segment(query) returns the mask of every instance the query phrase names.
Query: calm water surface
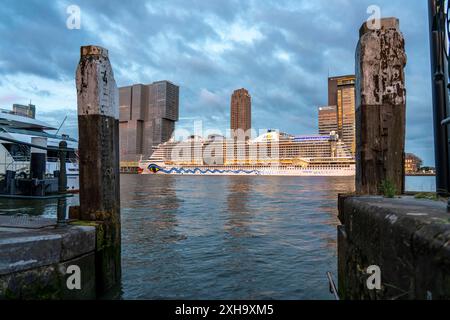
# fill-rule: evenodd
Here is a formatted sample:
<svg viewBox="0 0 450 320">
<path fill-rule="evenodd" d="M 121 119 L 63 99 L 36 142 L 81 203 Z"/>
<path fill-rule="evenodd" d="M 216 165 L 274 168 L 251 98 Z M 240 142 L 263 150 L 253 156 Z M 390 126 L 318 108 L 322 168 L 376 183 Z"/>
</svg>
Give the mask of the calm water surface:
<svg viewBox="0 0 450 320">
<path fill-rule="evenodd" d="M 123 254 L 122 258 L 123 278 L 120 296 L 126 299 L 331 299 L 325 273 L 330 270 L 336 275 L 336 258 L 337 193 L 353 191 L 354 187 L 353 178 L 255 177 L 238 176 L 232 177 L 121 175 L 122 232 Z M 22 201 L 0 200 L 0 214 L 42 214 L 47 217 L 55 217 L 57 201 Z M 434 177 L 407 177 L 407 190 L 434 191 Z M 79 201 L 77 196 L 69 199 L 69 204 L 74 205 Z"/>
<path fill-rule="evenodd" d="M 425 177 L 417 176 L 407 176 L 406 179 L 406 187 L 407 191 L 431 192 L 435 192 L 436 190 L 436 178 L 433 176 L 423 176 Z"/>
<path fill-rule="evenodd" d="M 245 177 L 133 176 L 122 176 L 123 272 L 123 298 L 206 299 L 330 299 L 325 272 L 336 270 L 336 229 L 337 221 L 336 197 L 339 192 L 353 191 L 353 178 Z"/>
</svg>

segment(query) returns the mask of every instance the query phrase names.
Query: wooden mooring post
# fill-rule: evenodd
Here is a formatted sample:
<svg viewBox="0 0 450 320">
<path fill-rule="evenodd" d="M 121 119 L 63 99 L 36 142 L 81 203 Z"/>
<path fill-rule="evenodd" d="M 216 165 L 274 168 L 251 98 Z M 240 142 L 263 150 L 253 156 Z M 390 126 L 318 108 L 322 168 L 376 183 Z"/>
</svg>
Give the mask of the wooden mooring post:
<svg viewBox="0 0 450 320">
<path fill-rule="evenodd" d="M 121 275 L 121 234 L 120 211 L 119 120 L 118 91 L 109 59 L 107 50 L 97 46 L 83 46 L 81 50 L 81 56 L 76 75 L 78 108 L 79 144 L 80 168 L 80 204 L 79 213 L 82 220 L 95 221 L 97 230 L 96 247 L 96 264 L 97 292 L 99 296 L 120 283 Z"/>
<path fill-rule="evenodd" d="M 383 18 L 379 29 L 370 29 L 365 22 L 360 30 L 360 37 L 356 54 L 356 137 L 357 142 L 356 159 L 356 190 L 358 194 L 383 194 L 383 189 L 390 188 L 393 193 L 401 195 L 404 191 L 404 160 L 405 138 L 406 92 L 404 70 L 406 63 L 405 42 L 402 34 L 399 29 L 399 20 L 395 18 Z"/>
</svg>

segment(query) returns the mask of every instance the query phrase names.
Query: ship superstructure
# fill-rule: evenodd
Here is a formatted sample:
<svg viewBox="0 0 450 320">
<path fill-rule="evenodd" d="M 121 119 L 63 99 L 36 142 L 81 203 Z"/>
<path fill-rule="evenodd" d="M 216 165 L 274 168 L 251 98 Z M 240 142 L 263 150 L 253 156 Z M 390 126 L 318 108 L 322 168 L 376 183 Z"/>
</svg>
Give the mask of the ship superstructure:
<svg viewBox="0 0 450 320">
<path fill-rule="evenodd" d="M 139 166 L 140 173 L 147 174 L 192 174 L 215 175 L 249 175 L 310 176 L 355 176 L 355 162 L 350 150 L 333 131 L 330 135 L 296 136 L 274 131 L 270 131 L 254 139 L 241 140 L 227 138 L 217 135 L 212 135 L 205 139 L 197 136 L 192 136 L 182 141 L 171 140 L 156 147 L 150 159 L 140 161 Z"/>
</svg>

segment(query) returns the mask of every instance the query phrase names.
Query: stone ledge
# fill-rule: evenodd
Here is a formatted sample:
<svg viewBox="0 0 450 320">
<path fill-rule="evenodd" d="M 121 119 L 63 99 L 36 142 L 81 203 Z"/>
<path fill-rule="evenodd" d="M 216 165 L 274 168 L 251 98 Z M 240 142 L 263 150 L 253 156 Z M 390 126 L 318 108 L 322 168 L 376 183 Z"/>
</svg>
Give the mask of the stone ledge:
<svg viewBox="0 0 450 320">
<path fill-rule="evenodd" d="M 95 227 L 69 226 L 66 228 L 49 228 L 38 230 L 29 230 L 25 231 L 22 229 L 17 230 L 13 229 L 8 232 L 4 231 L 0 232 L 0 275 L 4 275 L 8 274 L 63 262 L 80 256 L 95 251 Z"/>
<path fill-rule="evenodd" d="M 450 232 L 450 213 L 447 212 L 447 203 L 440 201 L 436 201 L 421 199 L 416 199 L 411 196 L 404 196 L 391 199 L 378 196 L 345 196 L 340 196 L 339 204 L 340 202 L 339 219 L 343 225 L 347 225 L 354 217 L 355 212 L 377 218 L 377 219 L 389 221 L 392 226 L 404 228 L 413 233 L 419 230 L 433 230 L 438 229 L 439 231 L 446 230 Z M 352 212 L 344 209 L 348 207 L 353 207 Z"/>
<path fill-rule="evenodd" d="M 343 225 L 338 227 L 338 247 L 339 291 L 343 299 L 426 299 L 430 297 L 434 299 L 450 299 L 450 216 L 446 208 L 446 203 L 439 201 L 421 200 L 406 196 L 390 199 L 379 196 L 362 196 L 342 195 L 339 199 L 339 218 Z M 382 272 L 382 290 L 376 291 L 371 291 L 366 288 L 365 282 L 368 276 L 363 272 L 369 265 L 376 265 L 380 267 Z"/>
<path fill-rule="evenodd" d="M 92 251 L 91 253 L 65 262 L 43 266 L 27 270 L 0 276 L 0 300 L 4 299 L 17 300 L 58 300 L 62 299 L 67 300 L 96 299 L 95 255 Z M 69 290 L 66 283 L 69 276 L 66 269 L 71 265 L 76 265 L 80 267 L 81 273 L 81 290 Z"/>
</svg>

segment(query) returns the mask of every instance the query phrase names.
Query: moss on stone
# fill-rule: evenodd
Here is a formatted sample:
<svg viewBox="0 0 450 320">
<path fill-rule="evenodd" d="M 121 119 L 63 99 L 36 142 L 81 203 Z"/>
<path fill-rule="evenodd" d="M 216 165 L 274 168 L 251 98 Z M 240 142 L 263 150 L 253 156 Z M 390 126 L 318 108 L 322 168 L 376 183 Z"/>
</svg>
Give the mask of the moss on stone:
<svg viewBox="0 0 450 320">
<path fill-rule="evenodd" d="M 88 221 L 76 220 L 78 221 L 74 221 L 70 223 L 71 225 L 78 226 L 89 226 L 96 227 L 98 226 L 97 222 L 93 221 Z"/>
<path fill-rule="evenodd" d="M 448 198 L 444 197 L 440 197 L 437 193 L 431 192 L 422 192 L 414 195 L 415 199 L 420 199 L 436 201 L 440 201 L 444 202 L 448 201 Z"/>
</svg>

